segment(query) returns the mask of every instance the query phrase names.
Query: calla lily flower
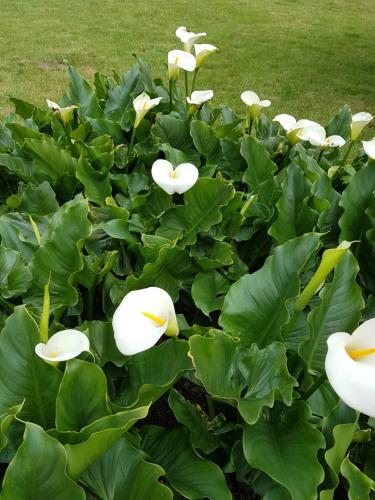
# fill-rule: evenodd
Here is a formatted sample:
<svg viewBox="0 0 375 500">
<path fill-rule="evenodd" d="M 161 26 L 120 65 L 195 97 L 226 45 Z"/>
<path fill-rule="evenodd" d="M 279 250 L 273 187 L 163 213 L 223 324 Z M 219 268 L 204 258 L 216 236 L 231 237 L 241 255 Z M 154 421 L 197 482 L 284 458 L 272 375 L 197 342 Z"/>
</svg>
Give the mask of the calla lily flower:
<svg viewBox="0 0 375 500">
<path fill-rule="evenodd" d="M 188 31 L 186 27 L 184 26 L 180 26 L 176 31 L 176 35 L 181 41 L 184 45 L 184 50 L 188 52 L 190 52 L 193 45 L 198 39 L 204 36 L 206 36 L 206 33 L 196 33 Z"/>
<path fill-rule="evenodd" d="M 118 349 L 123 355 L 132 355 L 146 350 L 154 346 L 164 333 L 170 336 L 177 336 L 179 332 L 173 302 L 169 294 L 162 289 L 157 287 L 150 287 L 143 289 L 130 292 L 126 295 L 114 313 L 112 324 L 113 324 L 115 341 Z"/>
<path fill-rule="evenodd" d="M 326 133 L 324 128 L 310 128 L 306 127 L 308 128 L 303 130 L 297 133 L 298 137 L 308 141 L 314 146 L 318 146 L 323 149 L 330 148 L 340 147 L 344 146 L 346 142 L 341 136 L 335 135 L 330 136 L 326 138 Z"/>
<path fill-rule="evenodd" d="M 267 100 L 263 100 L 261 101 L 259 97 L 255 92 L 251 91 L 246 91 L 241 94 L 241 99 L 245 105 L 249 108 L 250 112 L 250 116 L 252 120 L 256 119 L 259 114 L 263 108 L 269 107 L 271 105 L 271 101 Z"/>
<path fill-rule="evenodd" d="M 362 141 L 363 148 L 368 157 L 374 160 L 375 160 L 375 136 L 372 140 L 368 141 Z"/>
<path fill-rule="evenodd" d="M 61 107 L 56 103 L 52 101 L 47 99 L 47 104 L 49 109 L 50 109 L 55 113 L 59 115 L 64 124 L 66 124 L 72 119 L 74 112 L 75 108 L 76 110 L 78 106 L 74 105 L 66 107 Z"/>
<path fill-rule="evenodd" d="M 327 341 L 328 347 L 325 363 L 325 367 L 328 379 L 331 385 L 340 398 L 350 407 L 362 413 L 375 418 L 375 317 L 365 322 L 361 325 L 350 335 L 348 333 L 340 332 L 330 335 Z"/>
<path fill-rule="evenodd" d="M 196 57 L 196 62 L 197 70 L 201 66 L 207 57 L 211 54 L 220 50 L 215 46 L 211 44 L 194 44 L 194 46 Z"/>
<path fill-rule="evenodd" d="M 359 136 L 363 129 L 371 122 L 374 117 L 370 113 L 364 112 L 359 112 L 352 116 L 351 129 L 351 138 L 352 140 L 356 140 Z"/>
<path fill-rule="evenodd" d="M 286 114 L 279 114 L 273 118 L 273 121 L 278 122 L 284 129 L 287 135 L 287 137 L 290 143 L 295 144 L 300 140 L 308 141 L 311 133 L 317 130 L 319 134 L 325 133 L 325 129 L 319 123 L 306 119 L 301 119 L 297 121 L 292 115 Z"/>
<path fill-rule="evenodd" d="M 146 93 L 142 93 L 133 100 L 133 105 L 136 112 L 136 116 L 134 124 L 134 128 L 137 128 L 146 114 L 150 110 L 159 104 L 162 99 L 161 97 L 151 99 Z"/>
<path fill-rule="evenodd" d="M 187 163 L 180 164 L 175 168 L 168 160 L 159 159 L 154 162 L 151 172 L 153 178 L 156 184 L 160 186 L 163 190 L 169 194 L 177 193 L 182 194 L 191 188 L 196 182 L 199 176 L 198 169 L 193 164 Z"/>
<path fill-rule="evenodd" d="M 187 97 L 186 99 L 188 103 L 192 105 L 199 106 L 213 98 L 213 91 L 211 90 L 205 90 L 201 91 L 196 91 L 192 92 L 191 97 Z"/>
<path fill-rule="evenodd" d="M 47 342 L 48 343 L 38 343 L 35 347 L 35 351 L 38 356 L 48 362 L 55 362 L 66 361 L 76 357 L 85 351 L 89 351 L 89 340 L 85 334 L 80 331 L 73 329 L 66 329 L 58 332 L 51 336 Z"/>
<path fill-rule="evenodd" d="M 169 79 L 171 80 L 177 76 L 180 69 L 190 72 L 194 71 L 196 67 L 196 60 L 194 56 L 188 52 L 180 50 L 171 50 L 168 54 L 168 67 Z"/>
</svg>

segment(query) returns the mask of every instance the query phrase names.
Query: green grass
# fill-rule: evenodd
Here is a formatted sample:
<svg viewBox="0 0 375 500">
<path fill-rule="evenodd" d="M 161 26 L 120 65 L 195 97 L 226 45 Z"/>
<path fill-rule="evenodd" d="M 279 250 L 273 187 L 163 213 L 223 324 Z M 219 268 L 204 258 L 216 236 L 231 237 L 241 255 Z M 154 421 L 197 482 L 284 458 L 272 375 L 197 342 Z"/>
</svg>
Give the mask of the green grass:
<svg viewBox="0 0 375 500">
<path fill-rule="evenodd" d="M 271 100 L 270 116 L 282 112 L 288 112 L 297 116 L 325 121 L 337 111 L 343 103 L 348 103 L 354 111 L 375 111 L 375 64 L 373 56 L 375 9 L 374 0 L 265 0 L 131 0 L 16 0 L 12 1 L 0 0 L 0 115 L 12 110 L 5 96 L 14 95 L 42 105 L 46 97 L 57 101 L 68 82 L 63 60 L 74 64 L 84 76 L 91 78 L 95 71 L 108 72 L 113 68 L 122 72 L 132 64 L 132 52 L 152 63 L 154 76 L 167 75 L 164 66 L 168 50 L 181 47 L 174 35 L 177 26 L 184 25 L 195 31 L 205 31 L 209 34 L 204 41 L 218 46 L 221 52 L 209 58 L 198 80 L 197 89 L 212 88 L 217 102 L 224 102 L 241 110 L 240 93 L 247 89 L 255 90 L 260 96 Z"/>
</svg>

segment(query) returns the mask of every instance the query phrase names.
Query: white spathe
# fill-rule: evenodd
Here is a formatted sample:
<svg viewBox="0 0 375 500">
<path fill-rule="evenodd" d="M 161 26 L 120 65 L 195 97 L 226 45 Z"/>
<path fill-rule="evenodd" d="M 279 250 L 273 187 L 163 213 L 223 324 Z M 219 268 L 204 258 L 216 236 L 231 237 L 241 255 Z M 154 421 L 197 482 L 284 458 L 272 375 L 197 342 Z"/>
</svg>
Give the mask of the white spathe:
<svg viewBox="0 0 375 500">
<path fill-rule="evenodd" d="M 325 135 L 325 129 L 318 123 L 314 121 L 306 119 L 301 119 L 297 121 L 295 117 L 291 115 L 287 114 L 279 114 L 273 118 L 273 121 L 278 122 L 284 129 L 287 135 L 289 141 L 293 144 L 297 143 L 299 139 L 300 140 L 309 141 L 310 134 L 316 132 L 320 136 Z"/>
<path fill-rule="evenodd" d="M 67 361 L 76 357 L 85 351 L 89 351 L 90 349 L 89 340 L 83 332 L 73 329 L 67 329 L 58 332 L 51 336 L 46 344 L 42 343 L 38 343 L 35 347 L 35 351 L 38 356 L 46 361 L 53 362 Z"/>
<path fill-rule="evenodd" d="M 174 336 L 178 335 L 178 326 L 173 302 L 169 294 L 163 289 L 156 287 L 150 287 L 143 289 L 129 292 L 124 298 L 116 310 L 114 314 L 112 322 L 115 340 L 118 350 L 125 355 L 132 355 L 146 350 L 154 346 L 164 333 L 170 336 Z"/>
<path fill-rule="evenodd" d="M 325 363 L 325 367 L 328 379 L 331 385 L 340 398 L 350 407 L 362 413 L 371 417 L 375 417 L 375 317 L 365 322 L 361 325 L 350 335 L 348 333 L 340 332 L 330 335 L 327 341 L 328 347 Z M 354 360 L 349 354 L 363 350 L 368 350 L 369 354 L 362 354 Z"/>
<path fill-rule="evenodd" d="M 194 56 L 190 53 L 185 51 L 179 50 L 172 50 L 168 52 L 168 72 L 170 80 L 177 76 L 179 69 L 182 69 L 186 71 L 191 72 L 195 70 L 196 66 L 196 60 Z"/>
<path fill-rule="evenodd" d="M 196 33 L 188 31 L 188 29 L 184 26 L 179 26 L 176 31 L 176 35 L 184 45 L 184 50 L 188 52 L 190 52 L 193 45 L 199 38 L 206 36 L 206 33 L 202 32 L 203 33 Z"/>
<path fill-rule="evenodd" d="M 241 99 L 245 105 L 249 108 L 251 120 L 255 120 L 263 108 L 267 108 L 271 105 L 271 101 L 267 100 L 260 100 L 259 96 L 255 92 L 251 91 L 244 91 L 241 95 Z"/>
<path fill-rule="evenodd" d="M 76 105 L 72 105 L 67 107 L 61 107 L 56 103 L 55 102 L 48 99 L 46 99 L 49 110 L 50 109 L 54 112 L 60 115 L 61 119 L 62 120 L 64 124 L 66 124 L 72 119 L 74 112 L 74 110 L 78 108 L 77 107 Z"/>
<path fill-rule="evenodd" d="M 181 194 L 187 191 L 195 184 L 198 179 L 199 175 L 198 169 L 193 164 L 187 163 L 180 164 L 175 168 L 168 160 L 159 159 L 154 162 L 152 168 L 151 172 L 154 182 L 169 194 L 177 193 Z"/>
<path fill-rule="evenodd" d="M 205 90 L 201 91 L 193 91 L 191 95 L 191 97 L 187 97 L 186 99 L 188 103 L 192 105 L 199 106 L 213 98 L 213 91 L 211 90 Z"/>
<path fill-rule="evenodd" d="M 219 51 L 219 49 L 215 46 L 211 44 L 194 44 L 196 63 L 197 68 L 199 68 L 203 63 L 207 57 L 211 54 Z"/>
<path fill-rule="evenodd" d="M 351 139 L 354 140 L 358 139 L 359 136 L 363 129 L 371 122 L 374 117 L 370 113 L 366 112 L 360 112 L 358 113 L 357 113 L 352 116 L 351 129 Z"/>
<path fill-rule="evenodd" d="M 299 138 L 309 141 L 312 145 L 317 146 L 323 149 L 330 148 L 341 147 L 345 145 L 346 141 L 342 137 L 338 135 L 333 135 L 326 138 L 326 132 L 323 127 L 319 128 L 313 127 L 307 127 L 298 132 L 297 134 Z"/>
<path fill-rule="evenodd" d="M 368 157 L 374 160 L 375 160 L 375 136 L 372 140 L 368 141 L 362 141 L 363 148 Z"/>
<path fill-rule="evenodd" d="M 137 128 L 146 114 L 150 110 L 159 104 L 162 99 L 161 97 L 156 98 L 152 99 L 147 94 L 143 92 L 143 93 L 136 97 L 133 101 L 133 106 L 136 112 L 136 116 L 134 124 L 134 128 Z"/>
</svg>

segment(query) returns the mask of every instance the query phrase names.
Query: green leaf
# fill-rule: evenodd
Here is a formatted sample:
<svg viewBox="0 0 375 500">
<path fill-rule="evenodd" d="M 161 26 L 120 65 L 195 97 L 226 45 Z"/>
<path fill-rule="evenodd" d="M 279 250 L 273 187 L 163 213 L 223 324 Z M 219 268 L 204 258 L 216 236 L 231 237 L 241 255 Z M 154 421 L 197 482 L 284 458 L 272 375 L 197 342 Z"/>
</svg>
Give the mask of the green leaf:
<svg viewBox="0 0 375 500">
<path fill-rule="evenodd" d="M 146 461 L 147 455 L 141 450 L 133 446 L 125 436 L 116 443 L 82 475 L 81 479 L 88 488 L 103 500 L 138 500 L 142 499 L 155 500 L 171 500 L 173 497 L 172 491 L 166 486 L 157 481 L 158 479 L 165 474 L 164 470 L 159 466 Z"/>
<path fill-rule="evenodd" d="M 190 430 L 191 434 L 193 446 L 202 450 L 204 453 L 208 454 L 221 446 L 219 438 L 208 429 L 209 423 L 209 418 L 198 405 L 194 405 L 175 390 L 175 389 L 171 389 L 168 399 L 169 405 L 173 412 L 176 419 L 182 424 Z"/>
<path fill-rule="evenodd" d="M 80 250 L 84 240 L 91 234 L 91 225 L 87 219 L 88 209 L 88 202 L 80 197 L 76 198 L 60 207 L 43 233 L 40 247 L 35 253 L 30 263 L 30 268 L 33 275 L 33 284 L 25 298 L 26 302 L 39 307 L 41 306 L 44 286 L 48 281 L 51 272 L 50 290 L 51 310 L 68 305 L 72 306 L 78 302 L 78 294 L 74 284 L 74 277 L 76 273 L 83 269 L 83 262 Z"/>
<path fill-rule="evenodd" d="M 64 105 L 70 105 L 68 104 L 78 105 L 78 113 L 81 118 L 88 116 L 92 118 L 103 118 L 103 112 L 100 106 L 94 90 L 86 80 L 84 80 L 74 67 L 68 64 L 68 73 L 70 80 L 70 84 L 65 96 L 63 99 Z"/>
<path fill-rule="evenodd" d="M 209 163 L 215 163 L 219 162 L 222 157 L 220 142 L 218 138 L 216 137 L 215 132 L 212 127 L 206 123 L 198 120 L 193 120 L 190 125 L 190 134 L 193 140 L 195 146 L 199 153 L 204 156 Z"/>
<path fill-rule="evenodd" d="M 79 435 L 80 442 L 76 444 L 69 444 L 65 445 L 68 461 L 68 472 L 71 477 L 77 478 L 89 467 L 97 460 L 133 425 L 140 419 L 145 418 L 150 407 L 147 406 L 125 411 L 99 419 L 88 426 L 82 429 Z"/>
<path fill-rule="evenodd" d="M 300 353 L 305 360 L 308 368 L 320 372 L 324 372 L 324 364 L 327 351 L 327 338 L 332 334 L 336 332 L 352 332 L 359 322 L 361 315 L 361 310 L 364 306 L 361 289 L 356 282 L 356 276 L 359 270 L 357 261 L 348 250 L 335 268 L 333 280 L 323 288 L 320 294 L 321 303 L 308 316 L 308 322 L 310 326 L 310 338 L 301 346 Z"/>
<path fill-rule="evenodd" d="M 36 169 L 34 160 L 24 158 L 15 156 L 5 153 L 0 153 L 0 165 L 4 165 L 9 171 L 13 173 L 22 180 L 26 182 L 36 179 L 35 178 Z"/>
<path fill-rule="evenodd" d="M 4 414 L 12 407 L 24 402 L 19 418 L 37 423 L 46 428 L 53 427 L 55 414 L 55 402 L 61 379 L 61 372 L 35 355 L 35 346 L 39 341 L 39 328 L 24 306 L 17 306 L 12 314 L 7 320 L 0 336 L 0 414 Z"/>
<path fill-rule="evenodd" d="M 370 492 L 375 490 L 375 481 L 374 481 L 359 470 L 359 468 L 350 461 L 347 456 L 343 461 L 341 465 L 340 470 L 341 474 L 346 478 L 349 484 L 348 497 L 349 500 L 361 500 L 370 499 Z"/>
<path fill-rule="evenodd" d="M 188 122 L 171 115 L 158 115 L 155 124 L 152 129 L 152 132 L 156 139 L 161 144 L 168 144 L 173 148 L 185 152 L 194 148 L 194 144 L 190 135 L 189 124 Z"/>
<path fill-rule="evenodd" d="M 111 196 L 112 190 L 109 175 L 109 170 L 106 166 L 96 170 L 85 158 L 81 157 L 77 163 L 76 176 L 83 184 L 85 196 L 88 200 L 98 204 L 99 205 L 104 205 L 107 197 Z"/>
<path fill-rule="evenodd" d="M 98 321 L 88 321 L 81 325 L 80 329 L 87 330 L 87 335 L 90 341 L 90 350 L 98 360 L 100 366 L 104 366 L 107 362 L 111 362 L 118 366 L 122 366 L 125 362 L 125 356 L 118 351 L 114 339 L 114 335 L 112 325 L 110 322 Z"/>
<path fill-rule="evenodd" d="M 273 181 L 273 175 L 276 170 L 276 165 L 270 160 L 268 151 L 262 143 L 255 139 L 245 135 L 242 140 L 241 145 L 241 154 L 245 159 L 248 165 L 246 170 L 243 175 L 243 180 L 250 188 L 254 193 L 258 192 L 258 189 L 261 184 L 266 181 Z"/>
<path fill-rule="evenodd" d="M 127 363 L 127 377 L 117 398 L 116 403 L 124 407 L 131 407 L 149 404 L 156 400 L 170 388 L 181 376 L 186 371 L 192 369 L 191 360 L 188 356 L 188 343 L 183 340 L 170 339 L 155 347 L 130 357 Z"/>
<path fill-rule="evenodd" d="M 194 262 L 204 271 L 208 271 L 216 269 L 233 264 L 233 258 L 234 252 L 230 243 L 218 241 L 214 241 L 212 247 L 207 248 L 196 245 L 191 248 L 190 254 L 193 258 Z"/>
<path fill-rule="evenodd" d="M 8 213 L 0 216 L 0 233 L 3 245 L 7 248 L 20 252 L 24 259 L 28 262 L 33 257 L 34 251 L 37 247 L 37 241 L 29 217 L 23 214 L 17 213 Z M 37 221 L 34 216 L 34 221 L 37 222 Z"/>
<path fill-rule="evenodd" d="M 132 95 L 137 96 L 142 92 L 143 86 L 140 75 L 139 65 L 135 64 L 126 74 L 124 74 L 119 85 L 111 86 L 108 91 L 108 99 L 105 108 L 105 114 L 109 116 L 113 120 L 120 121 L 125 111 L 132 107 Z"/>
<path fill-rule="evenodd" d="M 192 284 L 191 293 L 196 306 L 208 317 L 212 311 L 220 310 L 224 300 L 224 296 L 230 286 L 231 282 L 221 274 L 215 270 L 197 274 Z"/>
<path fill-rule="evenodd" d="M 143 428 L 141 432 L 142 438 L 142 447 L 150 456 L 152 461 L 159 464 L 165 471 L 168 480 L 177 491 L 186 498 L 193 500 L 197 499 L 206 498 L 213 500 L 230 500 L 232 497 L 226 484 L 224 475 L 220 468 L 214 463 L 204 459 L 195 452 L 192 447 L 188 430 L 183 428 L 176 428 L 170 431 L 164 428 L 156 426 L 149 426 Z"/>
<path fill-rule="evenodd" d="M 116 145 L 122 144 L 124 140 L 124 135 L 122 130 L 119 124 L 114 121 L 102 118 L 103 119 L 93 119 L 89 118 L 88 120 L 92 127 L 92 128 L 99 136 L 107 134 L 111 137 Z"/>
<path fill-rule="evenodd" d="M 66 473 L 67 458 L 63 446 L 56 440 L 49 436 L 37 425 L 27 422 L 23 442 L 6 471 L 3 483 L 3 488 L 0 496 L 1 500 L 39 500 L 44 499 L 65 500 L 84 500 L 86 496 L 83 489 L 71 480 Z"/>
<path fill-rule="evenodd" d="M 347 141 L 350 139 L 351 134 L 351 130 L 352 114 L 349 106 L 345 105 L 341 109 L 339 113 L 331 119 L 326 128 L 327 136 L 338 135 L 342 137 Z"/>
<path fill-rule="evenodd" d="M 288 322 L 289 316 L 287 304 L 299 294 L 299 275 L 310 258 L 318 248 L 320 235 L 312 233 L 307 234 L 289 241 L 275 249 L 274 254 L 267 259 L 263 267 L 252 274 L 245 275 L 231 286 L 225 298 L 222 313 L 219 319 L 220 325 L 227 331 L 240 338 L 241 344 L 248 345 L 255 341 L 259 346 L 266 345 L 279 338 L 282 327 Z"/>
<path fill-rule="evenodd" d="M 5 298 L 16 297 L 25 293 L 31 284 L 32 278 L 30 271 L 20 253 L 11 249 L 6 248 L 0 243 L 0 294 Z"/>
<path fill-rule="evenodd" d="M 246 425 L 244 430 L 243 443 L 245 456 L 251 467 L 265 472 L 274 480 L 288 489 L 293 500 L 314 500 L 317 496 L 317 488 L 323 479 L 323 471 L 317 458 L 318 450 L 324 447 L 324 439 L 320 432 L 308 423 L 309 413 L 308 405 L 301 401 L 296 401 L 290 409 L 285 409 L 282 416 L 278 416 L 272 420 L 262 419 L 252 426 Z"/>
<path fill-rule="evenodd" d="M 38 185 L 29 184 L 22 194 L 20 207 L 18 207 L 19 211 L 29 213 L 29 214 L 46 215 L 53 213 L 57 210 L 59 206 L 57 202 L 55 193 L 48 182 L 45 181 Z"/>
<path fill-rule="evenodd" d="M 175 239 L 182 233 L 184 236 L 183 242 L 187 245 L 195 244 L 198 233 L 205 232 L 222 220 L 221 207 L 227 204 L 234 195 L 234 189 L 230 184 L 219 178 L 212 179 L 208 178 L 200 178 L 192 189 L 186 192 L 184 196 L 185 202 L 184 206 L 179 205 L 167 212 L 161 219 L 161 225 L 157 231 L 157 235 Z"/>
<path fill-rule="evenodd" d="M 297 164 L 293 164 L 288 167 L 285 179 L 282 186 L 282 194 L 277 203 L 277 207 L 278 217 L 269 229 L 269 234 L 280 244 L 281 244 L 295 237 L 302 235 L 307 232 L 312 231 L 317 222 L 318 217 L 318 213 L 307 205 L 308 198 L 311 194 L 311 184 L 305 177 L 302 169 Z"/>
<path fill-rule="evenodd" d="M 35 177 L 39 182 L 47 180 L 54 183 L 61 177 L 66 175 L 73 176 L 77 166 L 77 160 L 65 149 L 60 148 L 50 141 L 48 140 L 26 139 L 23 148 L 35 161 Z"/>
<path fill-rule="evenodd" d="M 291 405 L 293 388 L 296 384 L 295 380 L 289 373 L 287 368 L 285 348 L 283 344 L 275 342 L 260 351 L 254 343 L 249 349 L 241 347 L 231 337 L 218 331 L 213 337 L 205 338 L 197 334 L 189 338 L 190 352 L 196 372 L 196 377 L 201 380 L 208 393 L 215 397 L 223 398 L 233 402 L 237 405 L 240 413 L 247 423 L 252 424 L 257 421 L 264 406 L 273 407 L 275 400 L 283 401 L 285 405 Z"/>
<path fill-rule="evenodd" d="M 4 413 L 0 415 L 0 452 L 7 445 L 8 439 L 7 432 L 10 426 L 14 419 L 19 413 L 22 410 L 23 404 L 22 402 L 21 404 L 11 407 Z"/>
<path fill-rule="evenodd" d="M 56 427 L 58 431 L 79 431 L 86 426 L 98 419 L 111 413 L 108 406 L 107 381 L 105 374 L 99 367 L 92 363 L 75 359 L 68 361 L 64 372 L 56 402 Z"/>
</svg>

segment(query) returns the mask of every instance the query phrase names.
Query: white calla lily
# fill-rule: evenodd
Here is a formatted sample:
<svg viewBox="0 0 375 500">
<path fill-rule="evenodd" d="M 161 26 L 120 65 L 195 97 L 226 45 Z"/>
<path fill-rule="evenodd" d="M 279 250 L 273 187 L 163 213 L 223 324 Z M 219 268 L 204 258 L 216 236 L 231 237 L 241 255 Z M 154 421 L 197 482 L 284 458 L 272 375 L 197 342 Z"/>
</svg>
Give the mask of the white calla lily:
<svg viewBox="0 0 375 500">
<path fill-rule="evenodd" d="M 318 146 L 323 149 L 330 148 L 340 147 L 344 146 L 346 142 L 341 136 L 335 135 L 330 136 L 326 138 L 326 133 L 323 127 L 320 128 L 308 126 L 297 133 L 298 137 L 308 141 L 314 146 Z"/>
<path fill-rule="evenodd" d="M 213 91 L 211 90 L 205 90 L 201 91 L 193 91 L 191 95 L 191 97 L 187 97 L 186 99 L 189 104 L 197 106 L 201 106 L 204 103 L 212 99 L 213 97 Z"/>
<path fill-rule="evenodd" d="M 85 334 L 80 331 L 73 329 L 67 329 L 58 332 L 51 336 L 47 342 L 48 343 L 38 343 L 35 347 L 35 351 L 38 356 L 48 362 L 55 362 L 66 361 L 74 358 L 81 354 L 82 352 L 90 350 L 89 340 Z"/>
<path fill-rule="evenodd" d="M 283 127 L 286 132 L 289 132 L 295 129 L 295 128 L 297 121 L 292 115 L 286 114 L 279 114 L 273 118 L 273 121 L 277 122 Z"/>
<path fill-rule="evenodd" d="M 78 108 L 77 107 L 76 105 L 72 105 L 67 107 L 61 107 L 56 103 L 55 102 L 48 99 L 46 99 L 49 110 L 50 109 L 55 113 L 59 115 L 64 124 L 66 124 L 72 119 L 74 112 L 74 110 Z"/>
<path fill-rule="evenodd" d="M 248 108 L 250 112 L 251 121 L 252 120 L 256 119 L 259 114 L 263 108 L 269 107 L 271 105 L 271 101 L 267 100 L 260 100 L 259 96 L 255 92 L 251 91 L 244 91 L 241 95 L 241 99 Z"/>
<path fill-rule="evenodd" d="M 200 68 L 203 63 L 207 57 L 211 54 L 219 51 L 219 49 L 215 46 L 211 44 L 194 44 L 196 63 L 197 69 Z"/>
<path fill-rule="evenodd" d="M 195 184 L 198 179 L 199 175 L 198 169 L 193 164 L 187 163 L 180 164 L 175 168 L 168 160 L 159 159 L 154 162 L 151 171 L 152 176 L 156 184 L 160 186 L 163 190 L 169 194 L 177 193 L 181 194 L 187 191 Z"/>
<path fill-rule="evenodd" d="M 357 113 L 352 116 L 351 129 L 351 139 L 354 140 L 358 139 L 359 136 L 363 129 L 372 121 L 374 117 L 370 113 L 364 112 L 360 112 L 358 113 Z"/>
<path fill-rule="evenodd" d="M 375 317 L 365 322 L 356 329 L 352 335 L 342 332 L 335 333 L 330 336 L 327 341 L 328 347 L 325 363 L 325 367 L 328 379 L 331 385 L 340 398 L 350 407 L 363 413 L 371 417 L 375 417 Z"/>
<path fill-rule="evenodd" d="M 375 160 L 375 136 L 372 140 L 368 141 L 362 141 L 363 148 L 368 157 L 374 160 Z"/>
<path fill-rule="evenodd" d="M 136 116 L 134 124 L 134 128 L 137 128 L 146 114 L 150 110 L 159 104 L 162 99 L 161 97 L 151 99 L 147 94 L 143 92 L 143 93 L 136 97 L 133 101 L 133 106 L 136 112 Z"/>
<path fill-rule="evenodd" d="M 169 79 L 171 80 L 177 76 L 180 68 L 189 72 L 193 72 L 196 68 L 196 60 L 194 56 L 190 53 L 185 51 L 179 50 L 171 50 L 168 54 L 168 69 Z"/>
<path fill-rule="evenodd" d="M 316 133 L 318 137 L 322 137 L 324 133 L 324 139 L 325 137 L 325 129 L 318 123 L 314 121 L 306 119 L 301 119 L 297 121 L 292 115 L 286 114 L 279 114 L 273 118 L 273 121 L 277 122 L 283 127 L 285 131 L 289 141 L 293 144 L 297 143 L 300 140 L 309 141 L 310 135 Z"/>
<path fill-rule="evenodd" d="M 206 36 L 206 33 L 196 33 L 188 31 L 186 27 L 184 26 L 180 26 L 176 31 L 176 35 L 181 41 L 184 45 L 184 49 L 185 51 L 190 52 L 193 45 L 199 38 Z"/>
<path fill-rule="evenodd" d="M 173 301 L 167 292 L 160 288 L 156 287 L 147 288 L 130 292 L 126 295 L 116 310 L 112 321 L 115 341 L 118 349 L 123 355 L 132 355 L 146 350 L 154 346 L 164 333 L 170 336 L 178 336 L 178 326 Z"/>
</svg>

